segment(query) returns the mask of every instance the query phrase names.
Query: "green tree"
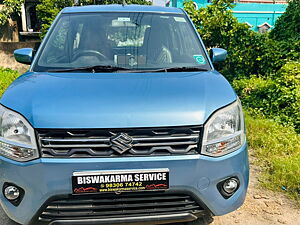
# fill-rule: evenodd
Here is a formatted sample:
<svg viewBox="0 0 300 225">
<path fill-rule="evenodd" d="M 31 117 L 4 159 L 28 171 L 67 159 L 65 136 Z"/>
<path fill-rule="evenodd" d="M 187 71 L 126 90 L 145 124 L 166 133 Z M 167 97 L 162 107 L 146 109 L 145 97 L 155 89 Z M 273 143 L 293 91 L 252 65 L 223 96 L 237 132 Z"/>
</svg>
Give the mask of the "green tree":
<svg viewBox="0 0 300 225">
<path fill-rule="evenodd" d="M 265 76 L 274 73 L 282 67 L 289 59 L 294 60 L 299 59 L 300 55 L 299 46 L 300 48 L 300 42 L 291 44 L 270 39 L 267 34 L 260 34 L 249 29 L 248 25 L 239 22 L 232 12 L 233 7 L 232 0 L 213 0 L 212 4 L 198 10 L 195 9 L 192 1 L 186 1 L 184 4 L 185 9 L 193 21 L 207 48 L 218 47 L 225 48 L 228 52 L 228 57 L 226 61 L 218 66 L 222 69 L 222 72 L 230 81 L 237 77 L 248 77 L 251 75 L 261 75 Z"/>
<path fill-rule="evenodd" d="M 300 62 L 300 39 L 291 41 L 280 40 L 280 41 L 270 38 L 269 34 L 260 34 L 249 29 L 248 25 L 239 23 L 232 13 L 233 6 L 230 0 L 213 0 L 211 5 L 196 11 L 191 1 L 186 1 L 184 6 L 194 23 L 200 35 L 208 48 L 217 47 L 225 48 L 228 52 L 228 57 L 225 62 L 219 65 L 222 73 L 232 82 L 234 87 L 240 96 L 244 106 L 250 111 L 255 113 L 259 112 L 267 117 L 292 126 L 300 133 L 300 116 L 299 112 L 300 96 L 299 74 Z"/>
<path fill-rule="evenodd" d="M 239 24 L 237 18 L 233 16 L 232 11 L 233 5 L 231 0 L 213 0 L 211 5 L 206 6 L 208 7 L 203 7 L 198 10 L 196 10 L 192 1 L 184 1 L 184 8 L 191 18 L 197 29 L 200 35 L 208 48 L 218 46 L 228 46 L 233 36 L 236 35 L 237 29 L 245 35 L 249 35 L 248 29 L 246 24 Z"/>
<path fill-rule="evenodd" d="M 8 21 L 8 19 L 12 18 L 12 17 L 20 12 L 21 7 L 24 2 L 24 0 L 4 0 L 3 2 L 4 6 L 0 12 L 0 26 L 6 24 Z"/>
<path fill-rule="evenodd" d="M 41 38 L 43 38 L 50 27 L 53 21 L 60 11 L 65 7 L 72 6 L 73 4 L 73 0 L 42 0 L 39 2 L 41 3 L 37 5 L 37 13 L 38 17 L 42 24 L 42 29 Z M 101 1 L 96 1 L 97 4 L 122 4 L 124 0 L 99 0 Z M 147 5 L 152 4 L 145 0 L 126 0 L 127 5 L 128 4 L 134 4 Z M 79 1 L 82 5 L 89 5 L 94 4 L 94 0 L 83 0 Z"/>
<path fill-rule="evenodd" d="M 280 17 L 278 19 L 276 22 L 274 29 L 272 30 L 270 34 L 271 38 L 278 40 L 284 41 L 289 39 L 293 39 L 300 40 L 300 1 L 298 0 L 290 0 L 287 8 L 284 14 Z"/>
<path fill-rule="evenodd" d="M 64 8 L 70 6 L 72 6 L 73 2 L 73 0 L 41 0 L 40 4 L 37 5 L 36 9 L 38 18 L 42 24 L 41 29 L 42 32 L 41 37 L 43 38 L 50 27 L 53 21 L 59 12 Z"/>
</svg>

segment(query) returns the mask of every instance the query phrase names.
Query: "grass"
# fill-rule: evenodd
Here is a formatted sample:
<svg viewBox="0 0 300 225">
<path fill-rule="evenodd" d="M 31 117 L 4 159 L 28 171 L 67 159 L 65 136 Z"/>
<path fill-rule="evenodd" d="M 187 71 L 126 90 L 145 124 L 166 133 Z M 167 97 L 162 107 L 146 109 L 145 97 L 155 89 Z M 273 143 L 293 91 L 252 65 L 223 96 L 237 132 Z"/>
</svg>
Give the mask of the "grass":
<svg viewBox="0 0 300 225">
<path fill-rule="evenodd" d="M 254 155 L 256 163 L 262 168 L 263 172 L 261 179 L 263 186 L 273 190 L 286 192 L 291 197 L 300 203 L 300 135 L 295 132 L 293 128 L 283 126 L 271 120 L 262 118 L 255 118 L 246 113 L 247 132 L 247 136 L 249 144 L 250 154 Z"/>
<path fill-rule="evenodd" d="M 278 123 L 268 119 L 253 117 L 246 113 L 247 134 L 250 150 L 250 154 L 255 156 L 255 161 L 263 170 L 262 181 L 264 186 L 270 189 L 285 192 L 291 197 L 300 203 L 300 136 L 291 128 L 280 125 Z M 2 95 L 5 89 L 9 86 L 11 82 L 19 76 L 19 72 L 9 69 L 0 68 L 0 96 Z"/>
<path fill-rule="evenodd" d="M 17 71 L 6 68 L 1 68 L 0 66 L 0 98 L 1 96 L 5 90 L 12 82 L 13 81 L 20 75 Z"/>
</svg>

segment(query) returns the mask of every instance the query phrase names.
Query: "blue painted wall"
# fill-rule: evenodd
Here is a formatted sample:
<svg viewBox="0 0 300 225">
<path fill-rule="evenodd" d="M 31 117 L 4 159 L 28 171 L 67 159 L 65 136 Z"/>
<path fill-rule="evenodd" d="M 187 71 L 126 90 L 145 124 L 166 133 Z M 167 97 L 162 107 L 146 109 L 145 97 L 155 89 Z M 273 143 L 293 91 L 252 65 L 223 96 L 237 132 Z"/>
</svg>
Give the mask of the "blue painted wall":
<svg viewBox="0 0 300 225">
<path fill-rule="evenodd" d="M 234 14 L 238 19 L 239 21 L 244 23 L 245 22 L 249 23 L 252 27 L 253 30 L 258 31 L 258 26 L 265 23 L 265 22 L 272 26 L 271 29 L 273 28 L 278 17 L 279 17 L 285 12 L 287 5 L 288 4 L 273 4 L 253 3 L 235 3 L 235 7 L 233 9 Z M 206 0 L 194 0 L 195 3 L 197 3 L 198 7 L 205 7 L 210 4 L 206 2 L 208 1 Z M 177 7 L 183 8 L 183 4 L 184 0 L 177 0 Z"/>
</svg>

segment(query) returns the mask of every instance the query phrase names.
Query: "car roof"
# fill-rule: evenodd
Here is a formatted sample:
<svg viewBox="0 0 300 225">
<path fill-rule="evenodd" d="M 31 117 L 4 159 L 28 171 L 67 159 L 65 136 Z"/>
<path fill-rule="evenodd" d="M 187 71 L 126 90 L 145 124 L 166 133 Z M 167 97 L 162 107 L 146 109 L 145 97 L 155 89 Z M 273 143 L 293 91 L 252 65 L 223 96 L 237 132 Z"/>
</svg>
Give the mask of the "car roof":
<svg viewBox="0 0 300 225">
<path fill-rule="evenodd" d="M 147 12 L 162 13 L 166 13 L 183 14 L 183 11 L 180 9 L 172 7 L 161 7 L 157 6 L 137 5 L 117 5 L 111 4 L 113 5 L 96 5 L 82 6 L 68 7 L 63 9 L 62 13 L 76 13 L 97 12 Z"/>
</svg>

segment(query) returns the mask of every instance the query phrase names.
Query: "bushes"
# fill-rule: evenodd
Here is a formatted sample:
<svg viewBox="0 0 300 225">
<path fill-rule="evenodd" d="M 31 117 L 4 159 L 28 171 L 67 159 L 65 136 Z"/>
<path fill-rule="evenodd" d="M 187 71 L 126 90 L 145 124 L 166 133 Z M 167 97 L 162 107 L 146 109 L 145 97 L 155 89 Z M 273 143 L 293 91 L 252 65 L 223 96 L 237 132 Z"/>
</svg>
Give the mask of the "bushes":
<svg viewBox="0 0 300 225">
<path fill-rule="evenodd" d="M 299 181 L 300 173 L 300 136 L 296 134 L 292 128 L 283 126 L 273 121 L 260 118 L 254 118 L 246 114 L 247 132 L 247 136 L 250 149 L 250 153 L 254 155 L 257 162 L 263 170 L 264 174 L 260 180 L 262 180 L 264 186 L 280 191 L 281 190 L 286 190 L 289 195 L 300 202 L 300 179 Z"/>
<path fill-rule="evenodd" d="M 237 93 L 240 97 L 242 101 L 244 106 L 257 114 L 259 114 L 271 111 L 272 103 L 270 100 L 272 90 L 276 87 L 275 82 L 271 79 L 266 79 L 259 77 L 253 76 L 249 79 L 247 78 L 236 80 L 234 80 L 232 84 Z"/>
<path fill-rule="evenodd" d="M 233 87 L 235 88 L 243 103 L 252 113 L 260 113 L 281 123 L 293 126 L 300 134 L 300 62 L 289 62 L 280 69 L 275 75 L 265 78 L 253 76 L 249 79 L 246 78 L 233 81 Z"/>
<path fill-rule="evenodd" d="M 205 44 L 207 48 L 218 46 L 228 46 L 233 38 L 237 33 L 244 34 L 248 35 L 249 32 L 246 24 L 239 24 L 237 18 L 233 16 L 231 9 L 233 8 L 232 0 L 213 0 L 212 4 L 198 10 L 195 9 L 193 1 L 184 1 L 184 8 L 189 15 L 196 27 Z"/>
<path fill-rule="evenodd" d="M 300 40 L 300 1 L 298 0 L 290 0 L 287 8 L 285 13 L 277 20 L 274 28 L 271 33 L 271 37 L 277 40 L 286 41 L 284 40 L 293 39 Z"/>
<path fill-rule="evenodd" d="M 207 48 L 216 47 L 225 48 L 228 52 L 229 57 L 226 61 L 220 65 L 223 74 L 231 81 L 235 78 L 248 77 L 251 75 L 267 76 L 276 73 L 288 60 L 298 60 L 300 57 L 300 41 L 293 43 L 278 41 L 269 38 L 267 34 L 260 34 L 253 31 L 245 24 L 239 23 L 237 19 L 232 13 L 232 0 L 213 0 L 211 5 L 195 11 L 192 1 L 186 1 L 184 5 L 186 10 L 190 16 L 205 44 Z"/>
<path fill-rule="evenodd" d="M 9 69 L 5 69 L 0 67 L 0 97 L 8 86 L 19 76 L 19 73 L 17 71 Z"/>
<path fill-rule="evenodd" d="M 276 82 L 277 97 L 277 101 L 274 102 L 279 110 L 280 121 L 284 123 L 291 123 L 295 127 L 297 132 L 300 133 L 300 62 L 295 63 L 288 63 L 284 66 L 282 68 L 277 74 L 277 76 L 273 78 Z"/>
<path fill-rule="evenodd" d="M 223 75 L 229 79 L 240 96 L 244 105 L 248 108 L 250 112 L 261 113 L 280 122 L 294 126 L 299 133 L 300 131 L 299 113 L 300 101 L 299 95 L 300 87 L 298 83 L 299 79 L 300 57 L 300 39 L 296 41 L 279 41 L 270 38 L 268 34 L 260 34 L 250 30 L 246 24 L 242 24 L 233 16 L 232 11 L 233 6 L 230 0 L 213 0 L 211 5 L 196 11 L 191 1 L 185 2 L 185 7 L 207 47 L 219 47 L 227 49 L 228 53 L 228 57 L 226 61 L 219 66 Z M 299 20 L 299 13 L 298 16 L 294 21 Z M 295 61 L 295 63 L 287 63 L 290 61 Z"/>
</svg>

